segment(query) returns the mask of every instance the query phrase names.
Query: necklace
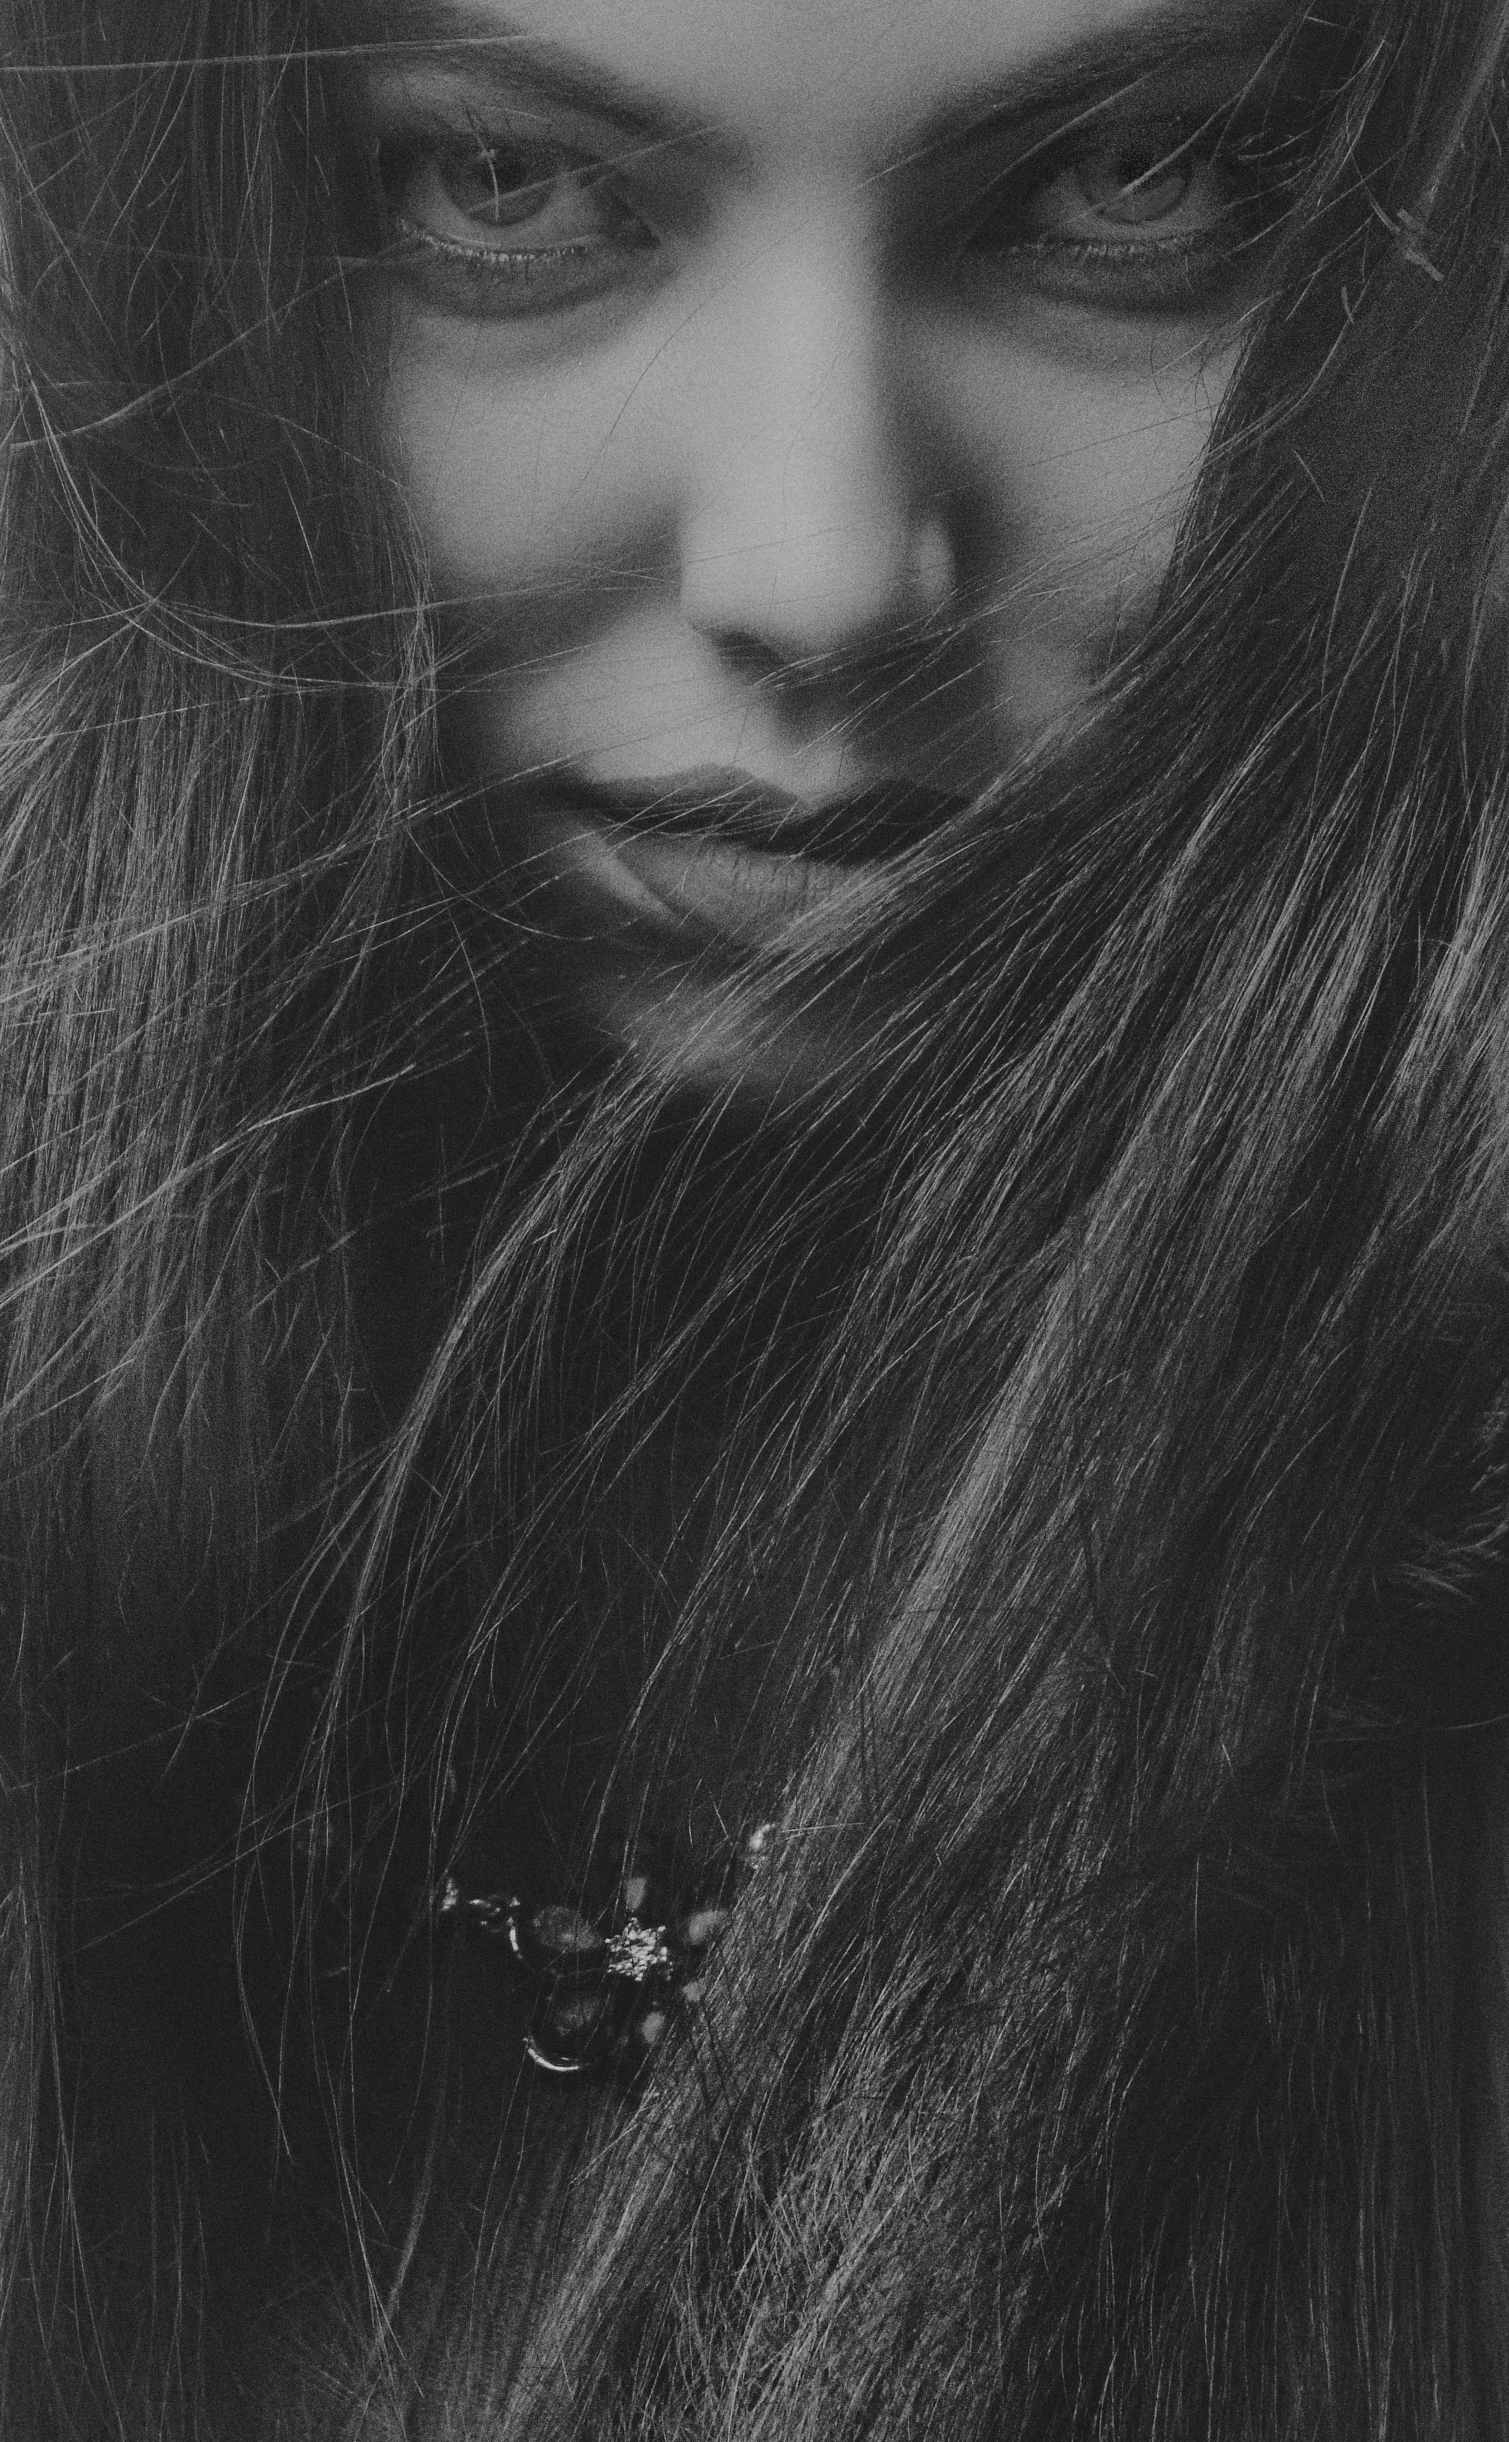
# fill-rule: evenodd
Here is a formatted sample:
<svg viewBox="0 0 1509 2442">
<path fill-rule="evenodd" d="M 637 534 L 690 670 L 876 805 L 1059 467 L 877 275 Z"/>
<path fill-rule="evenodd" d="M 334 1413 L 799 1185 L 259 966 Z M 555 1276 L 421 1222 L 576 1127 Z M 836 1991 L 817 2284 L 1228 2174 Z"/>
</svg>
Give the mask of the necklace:
<svg viewBox="0 0 1509 2442">
<path fill-rule="evenodd" d="M 594 1917 L 561 1902 L 532 1906 L 516 1895 L 471 1894 L 449 1873 L 434 1896 L 436 1916 L 459 1935 L 499 1955 L 533 1992 L 533 2011 L 523 2050 L 535 2068 L 555 2076 L 593 2078 L 631 2089 L 670 2024 L 702 1998 L 704 1971 L 741 1885 L 768 1855 L 775 1827 L 763 1822 L 704 1861 L 679 1890 L 661 1886 L 640 1862 L 630 1859 L 608 1909 Z"/>
</svg>

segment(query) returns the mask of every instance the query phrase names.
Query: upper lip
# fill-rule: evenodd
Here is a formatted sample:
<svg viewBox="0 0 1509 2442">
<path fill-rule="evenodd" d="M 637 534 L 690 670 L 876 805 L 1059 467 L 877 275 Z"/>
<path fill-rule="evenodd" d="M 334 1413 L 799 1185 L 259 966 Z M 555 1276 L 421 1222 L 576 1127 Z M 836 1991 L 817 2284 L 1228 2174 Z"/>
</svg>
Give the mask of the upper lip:
<svg viewBox="0 0 1509 2442">
<path fill-rule="evenodd" d="M 735 767 L 702 766 L 664 776 L 611 782 L 568 772 L 557 775 L 547 791 L 552 802 L 638 831 L 704 835 L 772 853 L 808 856 L 839 864 L 862 864 L 905 851 L 969 805 L 970 798 L 898 775 L 882 777 L 819 799 L 805 798 Z"/>
</svg>

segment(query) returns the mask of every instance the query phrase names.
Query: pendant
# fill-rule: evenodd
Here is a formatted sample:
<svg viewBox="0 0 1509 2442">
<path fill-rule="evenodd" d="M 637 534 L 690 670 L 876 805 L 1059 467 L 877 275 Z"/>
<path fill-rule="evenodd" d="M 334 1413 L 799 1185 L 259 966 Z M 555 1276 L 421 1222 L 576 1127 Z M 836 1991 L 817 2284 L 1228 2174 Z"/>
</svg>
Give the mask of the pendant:
<svg viewBox="0 0 1509 2442">
<path fill-rule="evenodd" d="M 566 1904 L 529 1905 L 518 1896 L 470 1895 L 448 1874 L 435 1897 L 436 1914 L 466 1936 L 498 1951 L 533 1987 L 534 2007 L 524 2052 L 535 2068 L 555 2076 L 611 2079 L 626 2089 L 633 2085 L 672 2021 L 701 1998 L 703 1972 L 741 1884 L 767 1854 L 775 1827 L 763 1823 L 712 1858 L 680 1896 L 662 1891 L 648 1872 L 631 1863 L 604 1918 L 596 1920 Z"/>
</svg>

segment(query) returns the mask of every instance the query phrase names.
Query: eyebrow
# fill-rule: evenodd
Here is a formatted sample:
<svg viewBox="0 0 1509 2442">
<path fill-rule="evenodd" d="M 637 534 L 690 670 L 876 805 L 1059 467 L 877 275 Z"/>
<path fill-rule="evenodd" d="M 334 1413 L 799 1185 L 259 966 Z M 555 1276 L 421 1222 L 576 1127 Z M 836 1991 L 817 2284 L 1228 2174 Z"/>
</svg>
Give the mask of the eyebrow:
<svg viewBox="0 0 1509 2442">
<path fill-rule="evenodd" d="M 650 139 L 710 133 L 705 116 L 676 108 L 661 94 L 638 85 L 568 47 L 532 34 L 462 0 L 353 0 L 343 14 L 355 34 L 341 45 L 342 58 L 367 57 L 376 65 L 464 74 L 516 91 L 521 84 L 542 98 L 612 118 Z"/>
<path fill-rule="evenodd" d="M 1250 69 L 1287 34 L 1300 33 L 1310 13 L 1301 0 L 1232 0 L 1214 8 L 1211 0 L 1157 0 L 1132 22 L 1057 45 L 946 101 L 907 135 L 907 152 L 936 150 L 988 128 L 996 133 L 1169 72 L 1233 59 Z M 466 74 L 515 93 L 523 86 L 542 98 L 613 119 L 638 135 L 658 141 L 719 136 L 710 121 L 570 48 L 516 26 L 468 0 L 350 0 L 344 16 L 352 31 L 341 52 L 413 69 Z"/>
<path fill-rule="evenodd" d="M 1167 0 L 1132 22 L 1053 47 L 973 91 L 949 99 L 920 122 L 907 149 L 919 157 L 988 134 L 1005 134 L 1026 123 L 1090 111 L 1110 98 L 1175 73 L 1185 78 L 1224 65 L 1253 77 L 1286 38 L 1301 33 L 1308 11 L 1293 0 L 1234 0 L 1226 8 L 1212 9 L 1211 0 Z"/>
</svg>

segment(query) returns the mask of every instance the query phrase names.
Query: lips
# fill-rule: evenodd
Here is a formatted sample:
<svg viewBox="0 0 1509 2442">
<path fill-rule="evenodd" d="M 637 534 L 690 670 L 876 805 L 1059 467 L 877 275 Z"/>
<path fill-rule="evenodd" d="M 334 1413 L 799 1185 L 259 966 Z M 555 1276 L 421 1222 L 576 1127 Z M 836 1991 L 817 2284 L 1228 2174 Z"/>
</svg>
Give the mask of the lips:
<svg viewBox="0 0 1509 2442">
<path fill-rule="evenodd" d="M 888 859 L 918 845 L 965 809 L 969 799 L 908 780 L 886 779 L 818 801 L 804 799 L 735 770 L 707 766 L 656 780 L 610 784 L 569 775 L 554 783 L 549 792 L 551 804 L 638 840 L 665 836 L 689 842 L 699 839 L 777 856 L 808 858 L 829 866 L 860 867 Z"/>
<path fill-rule="evenodd" d="M 762 948 L 784 939 L 794 921 L 820 909 L 859 917 L 885 883 L 885 862 L 916 846 L 968 808 L 969 798 L 892 777 L 819 800 L 805 799 L 729 767 L 700 767 L 653 779 L 610 783 L 567 770 L 508 787 L 497 802 L 511 836 L 513 869 L 527 880 L 540 921 L 580 945 L 611 945 L 612 955 L 668 953 L 673 963 L 716 943 Z"/>
</svg>

